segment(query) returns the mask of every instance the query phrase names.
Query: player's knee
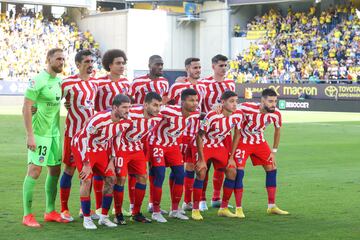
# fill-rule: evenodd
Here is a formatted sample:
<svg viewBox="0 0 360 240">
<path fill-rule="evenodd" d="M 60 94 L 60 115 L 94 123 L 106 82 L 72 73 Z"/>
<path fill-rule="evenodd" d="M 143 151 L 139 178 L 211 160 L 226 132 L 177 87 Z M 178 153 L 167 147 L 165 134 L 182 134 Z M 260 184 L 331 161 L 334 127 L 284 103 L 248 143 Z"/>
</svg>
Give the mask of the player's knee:
<svg viewBox="0 0 360 240">
<path fill-rule="evenodd" d="M 192 163 L 186 163 L 185 166 L 185 170 L 188 171 L 194 171 L 195 167 L 196 166 Z"/>
<path fill-rule="evenodd" d="M 265 171 L 267 172 L 271 171 L 276 170 L 276 167 L 272 165 L 265 165 L 263 166 Z"/>
<path fill-rule="evenodd" d="M 153 166 L 152 171 L 154 175 L 154 185 L 157 187 L 162 187 L 165 177 L 165 167 L 163 166 L 159 166 L 161 167 L 154 167 Z"/>
<path fill-rule="evenodd" d="M 147 175 L 145 174 L 143 175 L 138 175 L 136 176 L 137 180 L 137 182 L 141 183 L 142 184 L 146 184 L 147 179 Z"/>
<path fill-rule="evenodd" d="M 92 182 L 90 178 L 86 179 L 81 181 L 81 187 L 85 190 L 90 190 L 92 183 Z"/>
<path fill-rule="evenodd" d="M 123 176 L 119 177 L 116 177 L 116 184 L 120 186 L 124 186 L 126 181 L 126 177 L 121 177 Z"/>
<path fill-rule="evenodd" d="M 116 179 L 116 177 L 114 176 L 108 176 L 104 178 L 104 186 L 103 193 L 106 194 L 112 194 L 114 186 Z"/>
<path fill-rule="evenodd" d="M 42 168 L 41 166 L 37 166 L 33 164 L 29 164 L 31 165 L 28 165 L 28 168 L 27 175 L 33 178 L 34 179 L 38 179 L 41 173 Z"/>
<path fill-rule="evenodd" d="M 65 164 L 64 167 L 64 172 L 69 175 L 72 176 L 73 176 L 76 168 L 71 166 L 69 166 Z"/>
<path fill-rule="evenodd" d="M 199 171 L 196 171 L 196 177 L 199 181 L 200 180 L 204 181 L 206 177 L 207 171 L 203 169 Z"/>
<path fill-rule="evenodd" d="M 176 166 L 172 167 L 172 172 L 174 173 L 175 179 L 175 184 L 177 184 L 182 185 L 184 182 L 184 175 L 185 177 L 184 170 L 184 166 L 180 165 L 182 166 Z"/>
<path fill-rule="evenodd" d="M 49 166 L 48 169 L 50 175 L 53 176 L 60 176 L 61 170 L 61 166 L 59 165 L 55 166 Z"/>
<path fill-rule="evenodd" d="M 113 185 L 114 185 L 116 181 L 116 177 L 114 176 L 108 176 L 104 178 L 104 184 Z"/>
<path fill-rule="evenodd" d="M 227 168 L 225 172 L 226 176 L 226 178 L 234 180 L 236 179 L 236 169 L 234 168 Z"/>
</svg>

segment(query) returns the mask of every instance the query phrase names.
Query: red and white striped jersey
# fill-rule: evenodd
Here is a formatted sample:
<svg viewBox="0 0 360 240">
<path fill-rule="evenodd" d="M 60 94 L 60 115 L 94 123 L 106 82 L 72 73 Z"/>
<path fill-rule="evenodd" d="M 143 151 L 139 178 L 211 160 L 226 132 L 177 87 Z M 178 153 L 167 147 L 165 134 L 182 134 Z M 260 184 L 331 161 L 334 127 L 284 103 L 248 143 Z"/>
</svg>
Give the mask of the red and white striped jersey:
<svg viewBox="0 0 360 240">
<path fill-rule="evenodd" d="M 168 80 L 162 77 L 153 80 L 149 78 L 149 75 L 144 75 L 133 80 L 130 87 L 129 94 L 131 96 L 134 98 L 136 104 L 143 104 L 145 99 L 146 94 L 150 92 L 155 92 L 159 94 L 162 97 L 167 95 L 169 90 L 169 85 Z"/>
<path fill-rule="evenodd" d="M 183 133 L 183 136 L 194 137 L 195 137 L 199 130 L 200 126 L 200 118 L 190 118 L 188 121 L 186 128 Z"/>
<path fill-rule="evenodd" d="M 208 76 L 210 77 L 206 77 L 200 80 L 199 82 L 200 82 L 206 86 L 206 88 L 209 84 L 214 83 L 217 81 L 212 77 L 214 76 Z"/>
<path fill-rule="evenodd" d="M 113 138 L 122 134 L 131 125 L 127 119 L 121 120 L 118 122 L 113 122 L 111 118 L 111 110 L 106 110 L 97 113 L 91 117 L 85 126 L 74 136 L 72 141 L 72 145 L 78 147 L 82 157 L 83 161 L 87 161 L 86 154 L 88 152 L 104 151 L 108 151 L 110 147 L 109 144 Z"/>
<path fill-rule="evenodd" d="M 265 141 L 264 135 L 264 131 L 269 124 L 273 123 L 276 128 L 280 128 L 282 125 L 282 121 L 280 111 L 276 108 L 275 113 L 260 113 L 260 103 L 253 103 L 247 102 L 241 104 L 239 109 L 241 109 L 244 114 L 244 120 L 242 124 L 240 129 L 241 137 L 240 141 L 246 144 L 259 144 Z"/>
<path fill-rule="evenodd" d="M 204 100 L 204 107 L 203 111 L 207 113 L 211 111 L 213 106 L 216 104 L 221 102 L 221 98 L 222 94 L 226 91 L 235 91 L 235 84 L 234 80 L 226 79 L 224 81 L 218 82 L 213 79 L 213 77 L 209 77 L 201 81 L 207 86 L 206 88 L 206 92 Z"/>
<path fill-rule="evenodd" d="M 156 145 L 167 146 L 178 145 L 178 140 L 182 135 L 187 126 L 192 118 L 198 119 L 200 117 L 200 113 L 198 111 L 191 113 L 189 117 L 183 117 L 182 110 L 181 106 L 176 105 L 172 106 L 168 105 L 162 109 L 161 114 L 162 117 L 158 125 L 155 127 L 151 133 L 149 141 L 150 145 Z"/>
<path fill-rule="evenodd" d="M 98 78 L 99 89 L 96 97 L 95 104 L 95 110 L 98 111 L 103 111 L 111 107 L 114 97 L 119 94 L 123 94 L 127 95 L 130 87 L 130 84 L 127 78 L 121 78 L 117 81 L 113 81 L 108 77 L 110 76 L 103 76 L 105 77 Z"/>
<path fill-rule="evenodd" d="M 222 114 L 219 114 L 215 111 L 210 111 L 200 123 L 200 129 L 205 132 L 203 139 L 204 146 L 211 147 L 217 147 L 224 146 L 223 141 L 235 126 L 236 127 L 240 128 L 241 123 L 243 119 L 243 114 L 241 110 L 237 110 L 230 115 L 226 117 Z"/>
<path fill-rule="evenodd" d="M 202 103 L 205 96 L 206 90 L 206 86 L 200 81 L 199 80 L 197 84 L 193 84 L 185 78 L 185 82 L 175 82 L 170 88 L 168 98 L 171 100 L 175 100 L 175 105 L 180 105 L 181 103 L 181 94 L 183 90 L 190 88 L 194 89 L 197 91 L 198 95 L 199 106 L 202 106 Z M 193 137 L 197 134 L 199 127 L 199 119 L 195 118 L 191 118 L 188 122 L 186 129 L 184 131 L 183 135 L 186 136 Z M 199 112 L 201 112 L 201 108 L 199 108 Z"/>
<path fill-rule="evenodd" d="M 91 78 L 86 81 L 80 79 L 78 75 L 74 75 L 67 78 L 62 81 L 61 86 L 62 90 L 62 94 L 66 101 L 70 103 L 70 107 L 67 114 L 65 126 L 65 136 L 72 137 L 83 127 L 86 122 L 94 113 L 94 107 L 96 94 L 98 89 L 98 85 L 95 78 Z"/>
<path fill-rule="evenodd" d="M 175 82 L 170 88 L 168 96 L 169 100 L 175 100 L 175 104 L 178 105 L 182 104 L 181 103 L 181 94 L 183 90 L 191 88 L 191 89 L 195 89 L 197 91 L 198 95 L 199 106 L 201 106 L 203 100 L 206 92 L 206 86 L 200 80 L 197 84 L 193 84 L 187 79 L 185 79 L 185 82 Z"/>
<path fill-rule="evenodd" d="M 114 143 L 114 147 L 115 151 L 130 151 L 130 152 L 143 150 L 143 141 L 148 135 L 153 128 L 159 123 L 161 119 L 161 115 L 154 117 L 149 118 L 145 118 L 144 113 L 144 109 L 143 105 L 135 105 L 130 108 L 129 113 L 129 117 L 130 127 L 125 131 L 123 135 L 115 138 Z"/>
</svg>

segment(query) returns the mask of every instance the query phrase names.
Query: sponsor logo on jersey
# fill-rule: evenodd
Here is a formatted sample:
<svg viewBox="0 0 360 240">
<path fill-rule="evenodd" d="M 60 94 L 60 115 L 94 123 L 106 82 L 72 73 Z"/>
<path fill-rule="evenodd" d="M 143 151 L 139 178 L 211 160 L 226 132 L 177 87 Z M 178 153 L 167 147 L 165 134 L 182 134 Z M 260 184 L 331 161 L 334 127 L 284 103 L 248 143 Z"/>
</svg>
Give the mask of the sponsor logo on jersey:
<svg viewBox="0 0 360 240">
<path fill-rule="evenodd" d="M 30 88 L 34 88 L 35 86 L 35 80 L 30 80 L 29 85 Z"/>
<path fill-rule="evenodd" d="M 87 129 L 87 131 L 91 134 L 95 134 L 97 130 L 96 129 L 94 126 L 89 126 Z"/>
</svg>

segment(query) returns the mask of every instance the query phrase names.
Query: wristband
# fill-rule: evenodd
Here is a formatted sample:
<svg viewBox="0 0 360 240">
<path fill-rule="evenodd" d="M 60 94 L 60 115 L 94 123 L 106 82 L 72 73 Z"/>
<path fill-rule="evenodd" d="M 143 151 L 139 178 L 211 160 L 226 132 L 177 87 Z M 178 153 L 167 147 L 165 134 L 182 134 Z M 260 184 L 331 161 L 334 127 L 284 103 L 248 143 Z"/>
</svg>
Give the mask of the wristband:
<svg viewBox="0 0 360 240">
<path fill-rule="evenodd" d="M 279 150 L 277 148 L 273 148 L 272 151 L 274 153 L 275 153 Z"/>
</svg>

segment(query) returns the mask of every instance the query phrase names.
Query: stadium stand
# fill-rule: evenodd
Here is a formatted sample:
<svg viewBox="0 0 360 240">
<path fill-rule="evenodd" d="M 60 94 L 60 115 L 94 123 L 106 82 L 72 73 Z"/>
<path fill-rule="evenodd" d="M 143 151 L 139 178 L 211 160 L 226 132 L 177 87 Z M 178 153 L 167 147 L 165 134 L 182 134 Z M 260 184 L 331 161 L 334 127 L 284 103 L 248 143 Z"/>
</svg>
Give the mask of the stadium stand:
<svg viewBox="0 0 360 240">
<path fill-rule="evenodd" d="M 297 83 L 301 82 L 318 83 L 335 83 L 339 82 L 352 83 L 359 83 L 360 77 L 360 38 L 359 19 L 356 13 L 356 9 L 352 4 L 332 6 L 327 10 L 316 15 L 315 7 L 311 7 L 308 12 L 294 12 L 290 7 L 286 15 L 282 15 L 279 11 L 273 9 L 262 16 L 258 16 L 248 23 L 247 31 L 266 31 L 265 36 L 245 50 L 230 62 L 229 78 L 233 78 L 239 83 Z"/>
<path fill-rule="evenodd" d="M 34 14 L 29 11 L 10 18 L 5 16 L 0 17 L 0 80 L 28 81 L 32 77 L 38 73 L 44 65 L 46 53 L 50 48 L 57 47 L 63 48 L 67 57 L 66 67 L 64 69 L 63 75 L 66 76 L 76 73 L 76 67 L 73 60 L 77 51 L 83 49 L 90 49 L 98 56 L 95 66 L 97 70 L 101 70 L 101 65 L 99 45 L 89 31 L 80 32 L 75 23 L 65 21 L 61 18 L 49 20 L 44 18 L 40 12 Z"/>
</svg>

